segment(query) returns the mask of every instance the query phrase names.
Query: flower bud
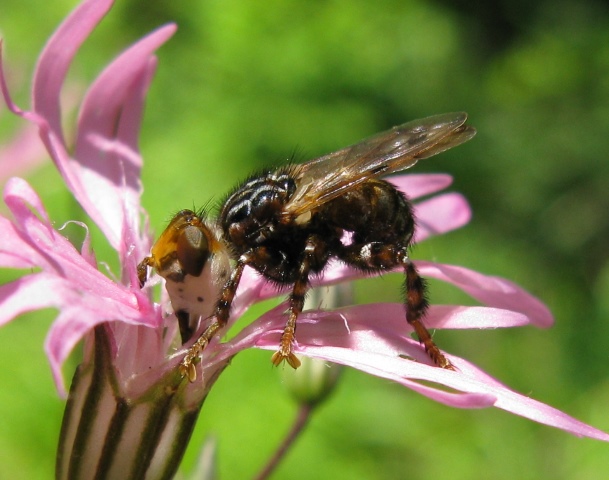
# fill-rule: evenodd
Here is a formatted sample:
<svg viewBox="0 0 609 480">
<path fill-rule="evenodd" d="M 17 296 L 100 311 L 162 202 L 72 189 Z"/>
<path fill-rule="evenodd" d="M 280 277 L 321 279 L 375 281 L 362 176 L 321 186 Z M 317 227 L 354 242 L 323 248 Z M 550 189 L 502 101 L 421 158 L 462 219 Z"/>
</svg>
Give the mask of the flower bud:
<svg viewBox="0 0 609 480">
<path fill-rule="evenodd" d="M 321 360 L 307 357 L 301 357 L 302 364 L 299 369 L 295 370 L 286 368 L 281 370 L 282 379 L 285 386 L 296 402 L 313 406 L 323 402 L 329 394 L 333 391 L 342 370 L 342 366 Z"/>
</svg>

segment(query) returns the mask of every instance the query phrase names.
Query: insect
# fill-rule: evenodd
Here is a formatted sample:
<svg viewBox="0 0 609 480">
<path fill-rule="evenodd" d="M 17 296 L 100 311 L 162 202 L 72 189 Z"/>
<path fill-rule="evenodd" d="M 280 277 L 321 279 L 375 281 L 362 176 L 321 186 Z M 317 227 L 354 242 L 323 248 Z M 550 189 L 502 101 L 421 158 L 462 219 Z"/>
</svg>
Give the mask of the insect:
<svg viewBox="0 0 609 480">
<path fill-rule="evenodd" d="M 425 283 L 407 254 L 416 228 L 413 208 L 406 195 L 379 177 L 409 168 L 420 160 L 437 154 L 467 141 L 475 135 L 475 129 L 466 124 L 467 113 L 450 113 L 405 123 L 348 147 L 302 164 L 290 164 L 249 178 L 235 189 L 224 201 L 215 224 L 205 227 L 214 232 L 211 246 L 224 244 L 235 264 L 219 293 L 212 315 L 214 320 L 191 346 L 180 365 L 180 372 L 192 381 L 196 378 L 195 361 L 208 343 L 226 324 L 229 318 L 231 305 L 245 267 L 250 266 L 259 272 L 263 277 L 279 286 L 292 286 L 285 327 L 277 351 L 272 357 L 272 363 L 278 365 L 284 361 L 296 369 L 301 363 L 293 352 L 297 319 L 303 308 L 310 277 L 323 272 L 330 259 L 337 259 L 360 271 L 378 273 L 401 267 L 405 275 L 405 315 L 432 361 L 439 367 L 453 369 L 452 365 L 436 345 L 423 322 L 428 306 Z M 171 259 L 176 258 L 170 269 L 162 270 L 162 262 L 146 259 L 140 264 L 140 282 L 145 282 L 147 266 L 154 266 L 168 281 L 176 268 L 181 274 L 189 270 L 189 255 L 179 255 L 180 240 L 161 244 Z M 184 222 L 181 211 L 162 235 L 157 244 L 167 235 L 167 231 Z M 200 313 L 191 308 L 193 301 L 188 299 L 185 310 L 190 315 Z M 204 249 L 192 256 L 199 260 L 208 254 Z M 179 301 L 185 304 L 183 295 Z"/>
</svg>

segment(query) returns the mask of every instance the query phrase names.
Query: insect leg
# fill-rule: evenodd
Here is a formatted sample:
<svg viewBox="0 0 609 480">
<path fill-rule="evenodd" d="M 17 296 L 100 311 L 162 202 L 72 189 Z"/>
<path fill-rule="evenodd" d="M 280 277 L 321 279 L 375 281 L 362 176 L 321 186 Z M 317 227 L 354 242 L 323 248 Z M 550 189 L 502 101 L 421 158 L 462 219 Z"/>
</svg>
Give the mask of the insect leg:
<svg viewBox="0 0 609 480">
<path fill-rule="evenodd" d="M 155 264 L 153 256 L 148 256 L 143 259 L 137 266 L 137 274 L 140 288 L 143 288 L 148 278 L 148 267 L 154 267 Z"/>
<path fill-rule="evenodd" d="M 244 269 L 249 260 L 250 256 L 246 253 L 240 257 L 229 279 L 224 286 L 221 292 L 220 297 L 216 304 L 214 316 L 215 320 L 210 324 L 196 341 L 189 349 L 179 366 L 180 375 L 187 376 L 192 383 L 196 380 L 196 370 L 194 362 L 216 333 L 225 326 L 229 318 L 231 305 L 233 301 Z"/>
<path fill-rule="evenodd" d="M 434 342 L 429 332 L 422 322 L 428 308 L 428 302 L 426 298 L 426 287 L 424 279 L 420 276 L 414 264 L 409 259 L 402 259 L 402 263 L 405 273 L 406 317 L 408 322 L 414 329 L 420 341 L 428 355 L 438 367 L 454 370 L 453 366 L 440 350 Z"/>
<path fill-rule="evenodd" d="M 303 258 L 298 271 L 298 275 L 294 283 L 293 290 L 289 297 L 290 303 L 288 318 L 281 337 L 279 350 L 273 354 L 271 361 L 277 367 L 284 359 L 292 368 L 296 369 L 302 364 L 292 351 L 292 345 L 295 339 L 296 322 L 298 316 L 304 308 L 305 296 L 309 286 L 308 279 L 312 261 L 314 261 L 317 251 L 316 247 L 318 243 L 317 237 L 312 236 L 307 241 Z"/>
<path fill-rule="evenodd" d="M 353 244 L 343 248 L 340 252 L 339 257 L 348 264 L 357 268 L 372 272 L 384 271 L 402 264 L 405 274 L 405 304 L 407 321 L 413 328 L 420 342 L 429 356 L 438 367 L 455 370 L 434 342 L 430 333 L 424 325 L 423 320 L 428 308 L 428 303 L 426 297 L 426 287 L 424 279 L 420 276 L 414 264 L 408 259 L 406 248 L 397 243 L 371 241 Z"/>
</svg>

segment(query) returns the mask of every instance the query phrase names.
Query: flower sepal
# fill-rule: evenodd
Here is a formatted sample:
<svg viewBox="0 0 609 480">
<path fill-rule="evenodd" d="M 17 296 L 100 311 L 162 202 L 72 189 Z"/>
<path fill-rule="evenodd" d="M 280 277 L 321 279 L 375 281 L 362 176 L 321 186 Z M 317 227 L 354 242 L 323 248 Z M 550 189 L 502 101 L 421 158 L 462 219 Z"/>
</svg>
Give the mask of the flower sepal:
<svg viewBox="0 0 609 480">
<path fill-rule="evenodd" d="M 115 364 L 109 324 L 101 324 L 86 338 L 84 359 L 75 372 L 64 414 L 57 455 L 56 479 L 110 479 L 114 478 L 151 479 L 173 478 L 184 454 L 204 400 L 222 370 L 228 365 L 229 361 L 217 364 L 213 375 L 208 375 L 194 385 L 181 377 L 176 368 L 165 369 L 155 382 L 135 396 L 129 388 L 129 379 L 120 378 L 120 373 Z"/>
</svg>

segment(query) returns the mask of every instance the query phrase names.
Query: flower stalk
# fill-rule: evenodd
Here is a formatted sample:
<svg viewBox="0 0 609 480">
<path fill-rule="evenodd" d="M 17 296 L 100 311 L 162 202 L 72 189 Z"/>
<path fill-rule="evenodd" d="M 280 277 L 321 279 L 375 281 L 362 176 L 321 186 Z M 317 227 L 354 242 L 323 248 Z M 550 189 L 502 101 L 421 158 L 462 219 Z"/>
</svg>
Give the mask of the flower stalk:
<svg viewBox="0 0 609 480">
<path fill-rule="evenodd" d="M 341 365 L 313 358 L 304 357 L 299 370 L 287 369 L 282 370 L 281 377 L 287 390 L 298 406 L 297 412 L 292 425 L 275 452 L 264 467 L 255 478 L 258 480 L 264 480 L 272 474 L 298 438 L 302 434 L 317 407 L 321 405 L 336 388 L 343 368 Z M 352 303 L 353 299 L 352 284 L 342 284 L 324 288 L 317 288 L 312 290 L 305 301 L 305 310 L 330 309 L 335 308 Z"/>
<path fill-rule="evenodd" d="M 308 424 L 316 405 L 312 404 L 302 403 L 299 407 L 293 423 L 289 431 L 284 438 L 278 448 L 268 462 L 255 478 L 257 480 L 266 480 L 275 470 L 281 461 L 285 456 Z"/>
</svg>

